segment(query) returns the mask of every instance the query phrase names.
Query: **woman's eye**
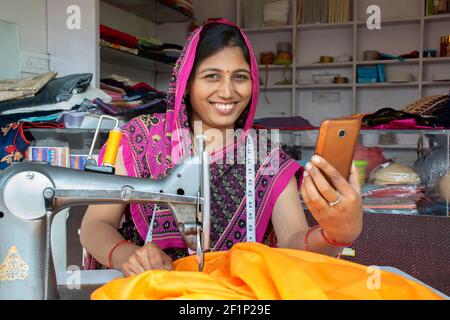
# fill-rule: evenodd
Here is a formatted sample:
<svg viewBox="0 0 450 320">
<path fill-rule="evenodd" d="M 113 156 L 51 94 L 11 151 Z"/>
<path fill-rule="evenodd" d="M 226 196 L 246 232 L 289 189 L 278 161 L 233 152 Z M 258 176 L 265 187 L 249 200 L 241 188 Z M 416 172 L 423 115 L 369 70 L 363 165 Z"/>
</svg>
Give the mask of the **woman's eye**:
<svg viewBox="0 0 450 320">
<path fill-rule="evenodd" d="M 219 75 L 217 74 L 208 74 L 210 75 L 206 75 L 205 78 L 215 80 L 219 79 Z"/>
<path fill-rule="evenodd" d="M 250 78 L 246 75 L 241 74 L 237 74 L 236 77 L 236 79 L 241 80 L 247 80 Z"/>
</svg>

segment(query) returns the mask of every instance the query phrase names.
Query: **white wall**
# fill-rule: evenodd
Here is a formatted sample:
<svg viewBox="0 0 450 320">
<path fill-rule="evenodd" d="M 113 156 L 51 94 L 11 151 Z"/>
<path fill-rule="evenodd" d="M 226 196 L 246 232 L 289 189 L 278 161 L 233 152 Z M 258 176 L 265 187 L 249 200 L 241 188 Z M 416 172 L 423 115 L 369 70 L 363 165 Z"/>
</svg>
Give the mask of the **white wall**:
<svg viewBox="0 0 450 320">
<path fill-rule="evenodd" d="M 0 0 L 0 20 L 12 22 L 19 24 L 20 42 L 20 46 L 22 50 L 32 51 L 43 54 L 47 53 L 47 36 L 46 13 L 46 0 Z"/>
<path fill-rule="evenodd" d="M 46 0 L 0 0 L 0 20 L 16 24 L 18 25 L 19 37 L 19 48 L 20 52 L 27 52 L 32 54 L 36 54 L 40 56 L 47 54 L 47 37 L 46 14 Z M 8 57 L 16 61 L 10 61 L 9 69 L 15 69 L 6 73 L 9 75 L 14 75 L 13 78 L 30 76 L 32 74 L 21 70 L 20 54 L 14 57 Z M 17 53 L 16 48 L 9 51 Z M 47 68 L 41 72 L 47 71 Z M 48 61 L 48 58 L 43 58 Z"/>
<path fill-rule="evenodd" d="M 99 53 L 98 42 L 98 0 L 47 0 L 48 49 L 51 56 L 51 69 L 57 71 L 59 76 L 63 76 L 76 73 L 92 73 L 94 76 L 91 84 L 97 87 L 99 70 L 97 61 Z M 79 21 L 80 21 L 79 28 L 72 29 L 67 26 L 67 22 L 73 13 L 67 13 L 67 9 L 73 5 L 78 6 L 80 10 Z"/>
<path fill-rule="evenodd" d="M 192 0 L 195 7 L 195 17 L 199 23 L 201 23 L 209 18 L 225 18 L 234 22 L 236 22 L 236 0 Z"/>
</svg>

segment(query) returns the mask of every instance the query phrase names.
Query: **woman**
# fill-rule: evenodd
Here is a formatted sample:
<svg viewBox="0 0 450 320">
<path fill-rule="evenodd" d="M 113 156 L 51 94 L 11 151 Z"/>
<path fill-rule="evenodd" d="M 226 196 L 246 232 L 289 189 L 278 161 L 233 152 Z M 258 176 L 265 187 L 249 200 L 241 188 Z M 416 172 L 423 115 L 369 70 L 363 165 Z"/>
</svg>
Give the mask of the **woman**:
<svg viewBox="0 0 450 320">
<path fill-rule="evenodd" d="M 246 200 L 245 164 L 228 164 L 217 161 L 231 154 L 235 156 L 253 122 L 259 94 L 258 67 L 254 53 L 246 37 L 238 27 L 224 19 L 210 22 L 192 33 L 175 67 L 171 81 L 167 111 L 163 114 L 146 115 L 132 120 L 123 128 L 123 136 L 116 166 L 117 174 L 160 180 L 170 174 L 171 168 L 185 157 L 193 155 L 197 149 L 194 137 L 202 133 L 208 137 L 206 147 L 211 153 L 211 249 L 215 251 L 230 249 L 235 243 L 246 241 Z M 274 149 L 262 163 L 255 165 L 256 241 L 279 247 L 312 251 L 332 256 L 340 255 L 342 248 L 352 243 L 360 234 L 362 227 L 362 203 L 357 173 L 354 166 L 348 183 L 325 159 L 316 157 L 303 169 L 281 149 Z M 90 206 L 83 220 L 81 230 L 81 243 L 94 259 L 90 260 L 88 268 L 98 268 L 100 264 L 112 268 L 118 268 L 129 276 L 153 269 L 172 269 L 172 260 L 187 256 L 189 252 L 177 229 L 170 211 L 162 205 L 155 206 L 130 204 L 129 208 L 125 205 Z M 300 184 L 304 201 L 320 226 L 316 228 L 309 228 L 302 207 L 298 191 Z M 273 156 L 279 160 L 276 172 L 271 175 L 264 174 L 265 164 L 273 162 Z M 234 133 L 233 129 L 243 129 L 244 134 L 234 144 Z M 340 187 L 334 190 L 327 181 L 325 175 Z M 153 241 L 144 244 L 150 230 Z M 154 214 L 153 229 L 148 228 Z M 296 173 L 300 175 L 299 184 L 295 178 Z"/>
</svg>

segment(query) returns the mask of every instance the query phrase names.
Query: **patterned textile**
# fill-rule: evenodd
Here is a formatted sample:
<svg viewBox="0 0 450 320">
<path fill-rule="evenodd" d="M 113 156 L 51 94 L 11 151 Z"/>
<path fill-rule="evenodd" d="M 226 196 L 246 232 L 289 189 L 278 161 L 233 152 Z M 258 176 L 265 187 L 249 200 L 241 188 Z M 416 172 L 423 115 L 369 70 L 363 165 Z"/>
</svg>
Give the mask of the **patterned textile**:
<svg viewBox="0 0 450 320">
<path fill-rule="evenodd" d="M 166 113 L 139 116 L 133 119 L 122 128 L 122 140 L 120 145 L 127 175 L 155 180 L 167 177 L 174 166 L 178 165 L 186 157 L 190 157 L 194 154 L 186 107 L 183 98 L 189 76 L 193 66 L 197 46 L 202 26 L 192 33 L 174 69 L 171 80 Z M 222 160 L 230 155 L 236 159 L 242 159 L 246 138 L 250 133 L 258 101 L 259 88 L 258 77 L 258 67 L 255 55 L 246 37 L 242 34 L 251 53 L 252 96 L 248 114 L 242 133 L 234 143 L 221 150 L 211 154 L 210 177 L 211 181 L 211 249 L 217 251 L 230 249 L 234 243 L 246 241 L 246 203 L 245 164 L 229 164 Z M 269 154 L 255 165 L 255 189 L 256 241 L 276 245 L 276 241 L 270 233 L 270 219 L 275 202 L 290 180 L 301 167 L 282 150 L 271 145 L 269 138 L 266 148 Z M 131 239 L 138 244 L 142 244 L 148 232 L 151 219 L 154 214 L 153 241 L 175 259 L 187 255 L 186 245 L 176 226 L 170 210 L 160 204 L 154 213 L 152 205 L 130 204 L 130 211 L 126 213 L 120 231 L 126 239 Z M 215 22 L 234 25 L 222 19 Z M 100 163 L 103 157 L 104 147 L 99 156 Z M 259 146 L 259 137 L 253 141 Z M 90 261 L 87 268 L 94 266 Z"/>
<path fill-rule="evenodd" d="M 23 79 L 7 80 L 0 80 L 0 101 L 5 101 L 24 98 L 32 97 L 43 87 L 51 80 L 55 77 L 57 73 L 53 72 L 49 72 L 41 74 L 32 77 Z"/>
<path fill-rule="evenodd" d="M 446 108 L 450 100 L 450 95 L 437 95 L 435 96 L 431 96 L 425 97 L 414 102 L 408 105 L 401 109 L 401 111 L 421 115 L 431 115 L 435 112 L 441 109 Z"/>
<path fill-rule="evenodd" d="M 20 122 L 10 123 L 1 127 L 0 137 L 0 171 L 5 169 L 14 162 L 21 162 L 24 158 L 25 152 L 30 143 L 26 138 L 23 131 L 23 127 Z"/>
</svg>

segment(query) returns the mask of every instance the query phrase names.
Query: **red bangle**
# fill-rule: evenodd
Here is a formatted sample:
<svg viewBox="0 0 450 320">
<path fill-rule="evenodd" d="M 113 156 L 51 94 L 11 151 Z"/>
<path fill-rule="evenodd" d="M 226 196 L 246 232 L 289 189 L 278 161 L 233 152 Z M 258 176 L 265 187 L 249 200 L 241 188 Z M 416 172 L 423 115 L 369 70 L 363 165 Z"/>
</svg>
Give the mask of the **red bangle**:
<svg viewBox="0 0 450 320">
<path fill-rule="evenodd" d="M 109 252 L 108 257 L 108 267 L 109 269 L 113 269 L 114 268 L 112 262 L 112 255 L 115 249 L 119 246 L 125 243 L 132 243 L 132 241 L 128 240 L 122 240 L 113 246 Z"/>
<path fill-rule="evenodd" d="M 320 233 L 325 242 L 327 242 L 329 245 L 337 247 L 348 247 L 352 245 L 353 243 L 354 242 L 348 243 L 340 243 L 333 241 L 327 239 L 324 233 L 324 229 L 322 227 L 320 230 Z"/>
<path fill-rule="evenodd" d="M 304 240 L 304 247 L 305 251 L 310 252 L 311 252 L 307 243 L 307 240 L 309 236 L 314 229 L 316 229 L 320 227 L 320 225 L 316 225 L 318 226 L 310 227 L 308 230 L 305 235 Z"/>
</svg>

